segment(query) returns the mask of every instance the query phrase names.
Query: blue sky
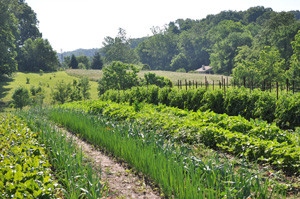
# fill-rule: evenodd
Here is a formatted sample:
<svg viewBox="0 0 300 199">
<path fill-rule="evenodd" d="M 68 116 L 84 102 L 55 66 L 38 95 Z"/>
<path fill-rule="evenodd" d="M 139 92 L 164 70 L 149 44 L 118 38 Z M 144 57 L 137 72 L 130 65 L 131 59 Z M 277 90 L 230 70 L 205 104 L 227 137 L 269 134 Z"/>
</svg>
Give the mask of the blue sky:
<svg viewBox="0 0 300 199">
<path fill-rule="evenodd" d="M 81 48 L 85 49 L 102 47 L 102 42 L 106 36 L 116 37 L 119 28 L 125 29 L 128 37 L 135 38 L 152 35 L 151 30 L 152 26 L 158 26 L 162 27 L 170 22 L 180 18 L 184 19 L 188 18 L 195 19 L 200 19 L 204 18 L 209 14 L 216 14 L 224 10 L 246 10 L 251 7 L 258 6 L 270 7 L 275 11 L 281 11 L 300 10 L 300 0 L 204 0 L 186 0 L 182 1 L 176 0 L 26 0 L 28 4 L 35 11 L 40 22 L 39 26 L 44 38 L 49 40 L 52 46 L 57 52 L 64 51 L 69 51 Z"/>
</svg>

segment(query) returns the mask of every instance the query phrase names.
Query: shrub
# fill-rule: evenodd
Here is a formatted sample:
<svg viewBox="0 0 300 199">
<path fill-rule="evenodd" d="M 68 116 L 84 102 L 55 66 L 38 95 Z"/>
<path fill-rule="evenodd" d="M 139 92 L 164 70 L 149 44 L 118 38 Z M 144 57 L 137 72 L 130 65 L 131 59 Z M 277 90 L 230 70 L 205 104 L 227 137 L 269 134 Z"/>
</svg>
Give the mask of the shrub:
<svg viewBox="0 0 300 199">
<path fill-rule="evenodd" d="M 14 106 L 15 108 L 19 108 L 21 109 L 25 106 L 29 104 L 30 100 L 29 100 L 30 98 L 29 93 L 27 89 L 23 87 L 18 87 L 14 92 L 12 97 Z"/>
</svg>

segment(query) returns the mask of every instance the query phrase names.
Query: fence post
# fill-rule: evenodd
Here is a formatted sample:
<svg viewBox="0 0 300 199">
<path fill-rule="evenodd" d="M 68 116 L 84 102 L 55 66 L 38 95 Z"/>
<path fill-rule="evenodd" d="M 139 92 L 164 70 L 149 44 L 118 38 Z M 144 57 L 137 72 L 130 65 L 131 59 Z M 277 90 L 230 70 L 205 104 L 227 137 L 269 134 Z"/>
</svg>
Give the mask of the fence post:
<svg viewBox="0 0 300 199">
<path fill-rule="evenodd" d="M 224 96 L 226 95 L 226 91 L 225 82 L 225 78 L 224 80 Z"/>
<path fill-rule="evenodd" d="M 270 94 L 272 91 L 272 81 L 270 79 Z"/>
<path fill-rule="evenodd" d="M 214 79 L 213 81 L 213 91 L 214 89 Z"/>
<path fill-rule="evenodd" d="M 244 87 L 246 88 L 246 77 L 244 77 L 243 80 Z"/>
<path fill-rule="evenodd" d="M 227 77 L 227 89 L 229 85 L 228 79 L 228 75 Z"/>
</svg>

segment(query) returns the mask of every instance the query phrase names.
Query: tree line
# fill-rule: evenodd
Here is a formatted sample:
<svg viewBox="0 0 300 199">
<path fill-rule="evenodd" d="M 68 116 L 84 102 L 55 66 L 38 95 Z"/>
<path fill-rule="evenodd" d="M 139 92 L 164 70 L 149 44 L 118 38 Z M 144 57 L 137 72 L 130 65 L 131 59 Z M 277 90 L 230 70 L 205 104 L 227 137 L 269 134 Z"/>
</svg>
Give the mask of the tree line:
<svg viewBox="0 0 300 199">
<path fill-rule="evenodd" d="M 208 65 L 212 66 L 215 73 L 227 75 L 233 75 L 237 80 L 241 80 L 245 76 L 254 78 L 259 76 L 260 80 L 267 80 L 275 77 L 281 80 L 286 76 L 293 78 L 299 77 L 299 49 L 300 11 L 280 12 L 276 12 L 269 8 L 260 6 L 250 8 L 245 11 L 224 11 L 215 15 L 209 15 L 205 18 L 200 20 L 185 19 L 179 19 L 174 22 L 171 22 L 163 28 L 157 27 L 152 28 L 153 35 L 145 38 L 137 39 L 129 39 L 126 35 L 126 31 L 120 28 L 116 37 L 105 37 L 103 44 L 104 47 L 100 50 L 104 57 L 104 62 L 120 61 L 132 64 L 144 64 L 149 65 L 151 69 L 160 70 L 168 70 L 175 71 L 179 70 L 192 71 L 199 68 L 203 65 Z"/>
<path fill-rule="evenodd" d="M 48 40 L 42 38 L 42 35 L 38 28 L 38 21 L 36 14 L 24 0 L 1 0 L 0 3 L 0 76 L 5 75 L 9 75 L 16 71 L 20 71 L 37 72 L 41 70 L 46 71 L 51 71 L 56 70 L 59 64 L 56 53 L 52 48 Z"/>
</svg>

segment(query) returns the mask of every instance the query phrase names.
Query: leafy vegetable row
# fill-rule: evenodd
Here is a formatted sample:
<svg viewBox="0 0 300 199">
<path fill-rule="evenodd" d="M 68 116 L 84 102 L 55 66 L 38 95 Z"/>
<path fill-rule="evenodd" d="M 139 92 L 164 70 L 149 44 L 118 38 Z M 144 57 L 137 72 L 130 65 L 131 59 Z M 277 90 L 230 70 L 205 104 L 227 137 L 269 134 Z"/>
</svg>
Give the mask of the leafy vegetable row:
<svg viewBox="0 0 300 199">
<path fill-rule="evenodd" d="M 299 173 L 300 164 L 299 159 L 300 152 L 299 147 L 293 140 L 291 134 L 278 128 L 275 124 L 269 124 L 266 122 L 255 120 L 248 121 L 240 116 L 229 116 L 225 114 L 218 114 L 211 112 L 196 112 L 183 110 L 176 108 L 160 105 L 158 106 L 146 104 L 140 104 L 136 103 L 132 106 L 125 104 L 119 104 L 107 101 L 87 101 L 85 102 L 76 102 L 63 105 L 64 108 L 68 108 L 80 110 L 94 114 L 103 114 L 115 120 L 130 121 L 136 122 L 137 124 L 149 129 L 155 129 L 159 132 L 165 135 L 174 137 L 177 141 L 181 141 L 191 143 L 202 143 L 212 148 L 220 148 L 234 154 L 243 154 L 247 159 L 252 160 L 260 159 L 266 161 L 275 166 L 286 171 Z"/>
<path fill-rule="evenodd" d="M 166 198 L 260 198 L 280 198 L 281 189 L 278 183 L 271 180 L 269 177 L 265 178 L 259 172 L 250 170 L 245 164 L 243 160 L 240 165 L 236 165 L 234 161 L 228 161 L 210 150 L 205 150 L 205 157 L 192 152 L 191 148 L 187 144 L 177 145 L 173 138 L 166 139 L 166 137 L 152 130 L 146 130 L 139 125 L 136 125 L 130 122 L 126 123 L 113 121 L 105 116 L 93 115 L 68 109 L 58 109 L 50 109 L 49 115 L 51 119 L 61 124 L 90 142 L 94 145 L 112 153 L 117 157 L 121 158 L 137 171 L 142 173 L 154 181 L 161 189 Z M 282 194 L 285 195 L 285 191 L 283 190 Z"/>
<path fill-rule="evenodd" d="M 55 198 L 55 190 L 58 184 L 51 175 L 50 164 L 47 159 L 47 155 L 45 153 L 45 149 L 36 141 L 37 134 L 32 132 L 20 119 L 8 113 L 7 113 L 0 116 L 0 152 L 1 150 L 0 159 L 0 198 Z"/>
<path fill-rule="evenodd" d="M 215 90 L 202 88 L 186 90 L 179 90 L 176 88 L 160 88 L 156 86 L 150 86 L 148 87 L 135 87 L 130 90 L 121 91 L 113 90 L 109 90 L 99 97 L 102 100 L 111 100 L 117 102 L 128 102 L 131 104 L 135 101 L 156 104 L 156 105 L 160 103 L 169 106 L 196 111 L 200 109 L 201 111 L 211 110 L 217 113 L 225 113 L 232 116 L 240 115 L 248 119 L 252 118 L 253 119 L 258 118 L 270 122 L 268 123 L 275 122 L 280 128 L 289 129 L 287 128 L 293 129 L 296 127 L 300 127 L 300 93 L 292 94 L 280 93 L 278 101 L 275 93 L 266 92 L 258 90 L 250 91 L 249 89 L 241 88 L 231 88 L 225 91 L 216 88 Z"/>
</svg>

